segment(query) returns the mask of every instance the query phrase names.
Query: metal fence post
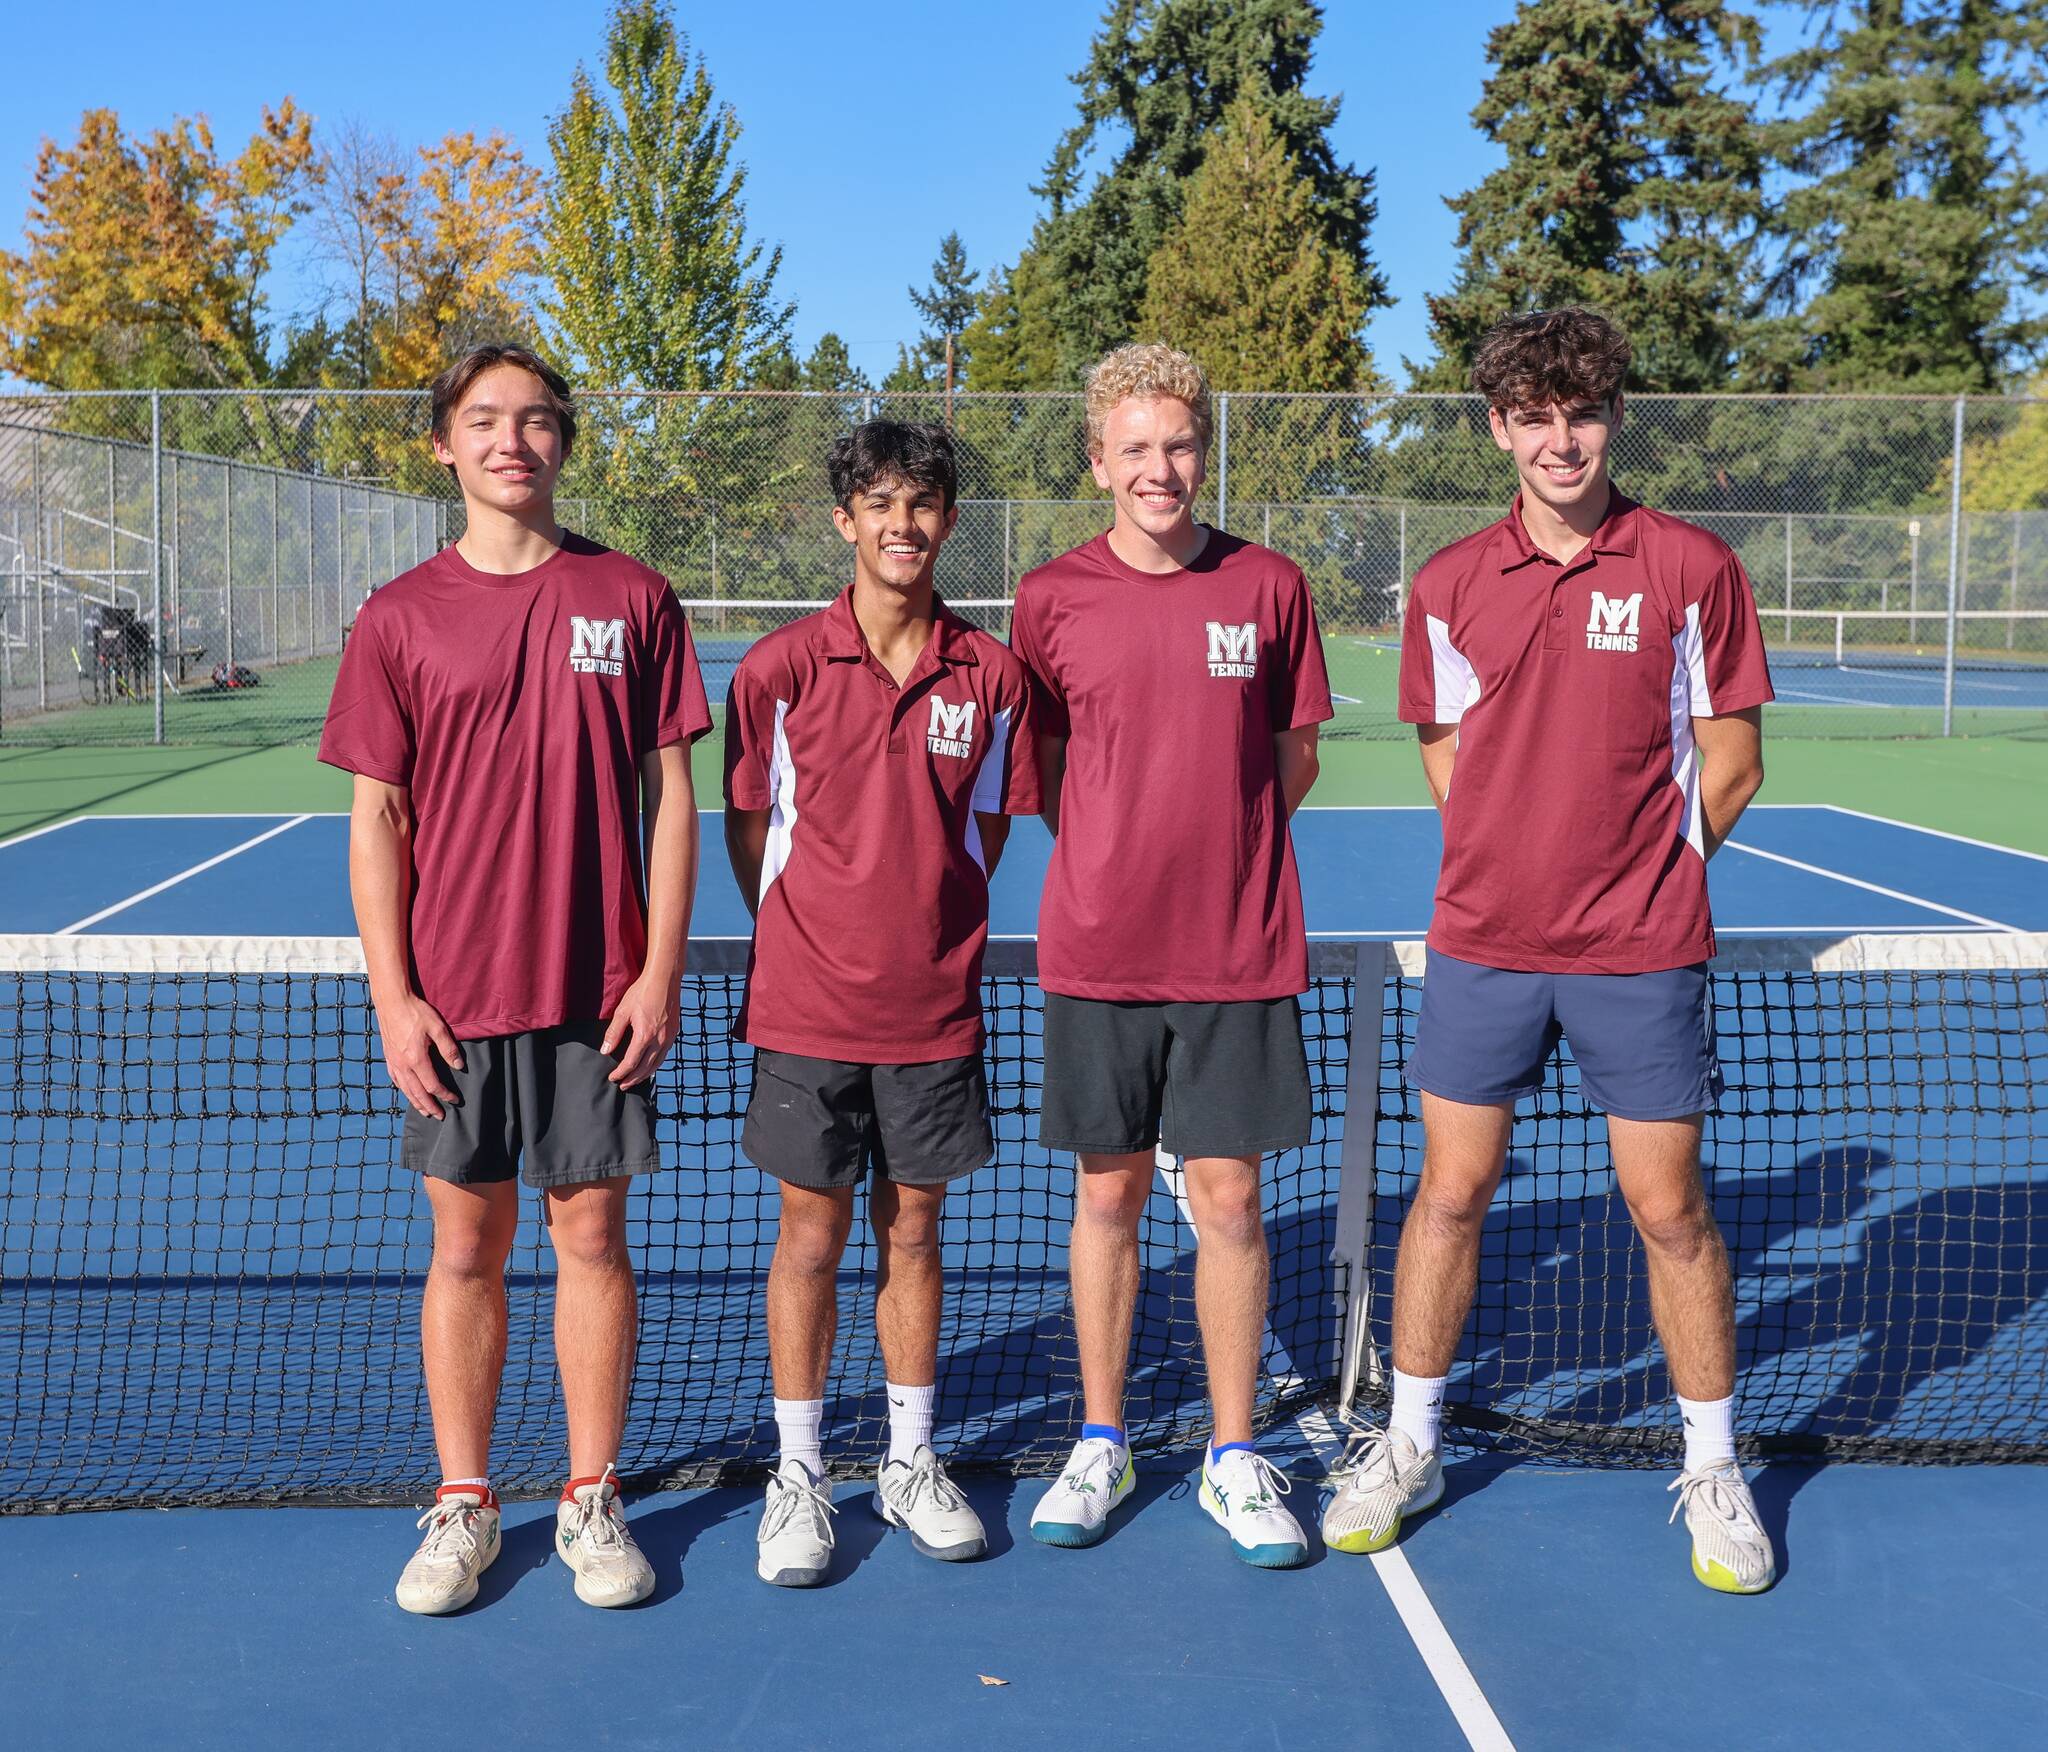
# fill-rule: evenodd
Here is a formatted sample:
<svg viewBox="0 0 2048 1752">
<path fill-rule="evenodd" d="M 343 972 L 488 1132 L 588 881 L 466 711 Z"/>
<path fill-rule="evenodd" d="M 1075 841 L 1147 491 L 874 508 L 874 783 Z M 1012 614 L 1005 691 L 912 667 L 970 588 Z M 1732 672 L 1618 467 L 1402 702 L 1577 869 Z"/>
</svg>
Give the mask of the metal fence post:
<svg viewBox="0 0 2048 1752">
<path fill-rule="evenodd" d="M 270 572 L 271 624 L 270 658 L 274 664 L 279 659 L 281 634 L 279 615 L 279 569 L 280 561 L 279 496 L 279 473 L 273 471 L 270 477 L 270 531 L 271 537 Z"/>
<path fill-rule="evenodd" d="M 235 657 L 233 578 L 233 537 L 232 527 L 233 505 L 232 488 L 233 466 L 230 462 L 224 469 L 223 524 L 223 569 L 224 657 L 231 670 Z"/>
<path fill-rule="evenodd" d="M 163 452 L 161 422 L 161 391 L 150 391 L 151 454 L 151 506 L 152 526 L 151 571 L 152 620 L 156 645 L 153 684 L 154 743 L 161 745 L 165 742 L 164 661 L 164 553 Z"/>
<path fill-rule="evenodd" d="M 34 542 L 34 570 L 37 631 L 37 685 L 39 710 L 48 710 L 45 622 L 50 598 L 49 583 L 44 557 L 44 542 L 40 432 L 31 434 L 32 530 Z M 83 645 L 83 631 L 81 627 L 80 640 Z"/>
<path fill-rule="evenodd" d="M 1216 525 L 1220 528 L 1227 527 L 1228 515 L 1229 421 L 1229 398 L 1226 392 L 1218 395 L 1217 447 L 1218 453 Z"/>
<path fill-rule="evenodd" d="M 1946 623 L 1943 694 L 1942 735 L 1947 738 L 1953 734 L 1953 719 L 1957 615 L 1959 604 L 1961 544 L 1961 500 L 1966 399 L 1959 394 L 1954 405 L 1953 422 L 1948 592 Z"/>
<path fill-rule="evenodd" d="M 1792 613 L 1794 602 L 1793 567 L 1793 516 L 1789 511 L 1784 518 L 1784 642 L 1789 646 L 1792 640 Z"/>
<path fill-rule="evenodd" d="M 2008 608 L 2009 614 L 2016 616 L 2019 606 L 2019 560 L 2023 528 L 2021 512 L 2016 511 L 2011 516 L 2009 592 Z M 2006 649 L 2014 649 L 2016 618 L 2008 618 Z"/>
<path fill-rule="evenodd" d="M 1012 568 L 1012 500 L 1006 497 L 1003 502 L 1003 575 L 1005 595 L 1013 593 L 1016 581 Z"/>
<path fill-rule="evenodd" d="M 1403 503 L 1398 513 L 1397 558 L 1397 573 L 1395 587 L 1395 621 L 1398 626 L 1405 618 L 1407 573 L 1408 517 L 1408 507 Z"/>
<path fill-rule="evenodd" d="M 1909 521 L 1910 551 L 1909 590 L 1909 645 L 1917 643 L 1917 611 L 1921 564 L 1920 540 L 1922 532 L 1922 520 L 1915 518 Z"/>
</svg>

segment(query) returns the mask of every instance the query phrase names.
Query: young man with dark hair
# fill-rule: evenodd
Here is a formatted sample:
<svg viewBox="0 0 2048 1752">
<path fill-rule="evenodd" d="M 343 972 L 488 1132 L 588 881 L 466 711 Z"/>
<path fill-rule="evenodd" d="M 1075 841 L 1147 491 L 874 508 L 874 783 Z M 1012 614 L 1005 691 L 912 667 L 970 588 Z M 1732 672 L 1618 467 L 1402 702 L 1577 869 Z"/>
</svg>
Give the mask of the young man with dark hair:
<svg viewBox="0 0 2048 1752">
<path fill-rule="evenodd" d="M 745 1000 L 734 1033 L 755 1048 L 755 1080 L 741 1141 L 747 1157 L 781 1181 L 780 1222 L 766 1305 L 780 1451 L 759 1531 L 758 1575 L 775 1586 L 816 1586 L 830 1569 L 832 1496 L 820 1447 L 824 1389 L 837 1326 L 837 1275 L 863 1184 L 878 1255 L 874 1318 L 887 1373 L 889 1440 L 873 1501 L 884 1520 L 909 1530 L 919 1553 L 954 1562 L 982 1555 L 985 1530 L 931 1447 L 941 1305 L 940 1216 L 948 1183 L 986 1164 L 991 1154 L 980 991 L 989 886 L 1012 816 L 1039 810 L 1027 677 L 1007 648 L 954 615 L 934 594 L 933 568 L 956 519 L 956 464 L 945 429 L 875 420 L 834 442 L 828 460 L 835 526 L 853 550 L 853 582 L 831 606 L 762 638 L 741 661 L 731 685 L 726 728 L 726 837 L 735 877 L 756 923 Z"/>
<path fill-rule="evenodd" d="M 352 894 L 386 1063 L 407 1104 L 400 1160 L 422 1176 L 435 1230 L 421 1317 L 424 1367 L 443 1479 L 396 1592 L 404 1610 L 438 1615 L 467 1605 L 499 1549 L 499 1507 L 489 1479 L 489 1441 L 508 1337 L 504 1269 L 518 1225 L 520 1179 L 540 1192 L 557 1266 L 555 1345 L 566 1405 L 570 1475 L 557 1509 L 557 1547 L 584 1602 L 611 1608 L 645 1599 L 655 1579 L 626 1526 L 614 1476 L 632 1372 L 636 1296 L 624 1214 L 630 1176 L 659 1167 L 650 1080 L 674 1038 L 698 849 L 687 749 L 710 721 L 682 607 L 660 574 L 560 528 L 554 490 L 575 433 L 574 409 L 561 376 L 525 349 L 483 346 L 444 372 L 432 387 L 432 446 L 462 490 L 467 528 L 458 542 L 371 595 L 358 616 L 330 706 L 319 758 L 355 774 L 349 846 Z"/>
<path fill-rule="evenodd" d="M 1475 1290 L 1482 1224 L 1505 1163 L 1516 1101 L 1535 1093 L 1560 1036 L 1570 1044 L 1587 1098 L 1606 1112 L 1614 1174 L 1644 1242 L 1652 1310 L 1684 1421 L 1685 1461 L 1675 1488 L 1692 1536 L 1694 1574 L 1717 1591 L 1754 1594 L 1772 1585 L 1775 1558 L 1734 1452 L 1734 1312 L 1728 1261 L 1700 1177 L 1703 1114 L 1720 1096 L 1707 965 L 1714 951 L 1705 868 L 1762 782 L 1761 707 L 1773 697 L 1749 582 L 1737 557 L 1713 534 L 1624 498 L 1607 474 L 1631 352 L 1622 331 L 1591 310 L 1567 309 L 1511 318 L 1485 336 L 1472 369 L 1497 445 L 1513 459 L 1521 491 L 1504 519 L 1436 554 L 1417 574 L 1404 628 L 1399 715 L 1417 725 L 1425 774 L 1443 818 L 1444 848 L 1409 1083 L 1421 1091 L 1426 1155 L 1398 1254 L 1393 1315 L 1393 1404 L 1389 1427 L 1359 1437 L 1323 1521 L 1326 1541 L 1339 1551 L 1379 1551 L 1441 1495 L 1441 1397 Z"/>
<path fill-rule="evenodd" d="M 1077 1153 L 1079 1178 L 1069 1260 L 1086 1421 L 1065 1469 L 1034 1510 L 1033 1537 L 1066 1548 L 1093 1545 L 1134 1484 L 1122 1406 L 1139 1272 L 1137 1232 L 1161 1152 L 1186 1159 L 1183 1180 L 1197 1242 L 1196 1299 L 1215 1423 L 1198 1498 L 1245 1562 L 1275 1569 L 1304 1562 L 1307 1543 L 1282 1501 L 1288 1483 L 1254 1446 L 1252 1423 L 1269 1291 L 1260 1158 L 1308 1142 L 1312 1112 L 1297 996 L 1308 987 L 1306 936 L 1288 823 L 1316 777 L 1318 724 L 1333 715 L 1321 646 L 1304 574 L 1283 556 L 1195 521 L 1210 432 L 1208 387 L 1194 359 L 1161 345 L 1128 345 L 1103 358 L 1087 379 L 1087 444 L 1095 479 L 1114 501 L 1107 533 L 1026 576 L 1018 586 L 1012 642 L 1036 678 L 1046 819 L 1056 837 L 1040 917 L 1039 966 L 1045 997 L 1042 1144 Z"/>
</svg>

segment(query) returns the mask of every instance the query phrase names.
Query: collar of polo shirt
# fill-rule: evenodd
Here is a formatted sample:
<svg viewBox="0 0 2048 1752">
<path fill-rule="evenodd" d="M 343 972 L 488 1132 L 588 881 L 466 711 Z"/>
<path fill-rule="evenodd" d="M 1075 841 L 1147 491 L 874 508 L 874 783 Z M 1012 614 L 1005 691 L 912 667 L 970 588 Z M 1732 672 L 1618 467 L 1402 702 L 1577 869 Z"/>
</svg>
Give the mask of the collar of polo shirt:
<svg viewBox="0 0 2048 1752">
<path fill-rule="evenodd" d="M 820 642 L 827 660 L 861 661 L 868 653 L 867 643 L 852 606 L 852 588 L 848 585 L 827 609 L 818 621 Z M 959 665 L 977 664 L 967 624 L 934 595 L 934 629 L 930 648 L 938 661 Z"/>
<path fill-rule="evenodd" d="M 1611 487 L 1609 504 L 1601 522 L 1583 551 L 1633 557 L 1637 550 L 1637 515 L 1639 504 Z M 1537 559 L 1551 559 L 1532 543 L 1522 520 L 1523 496 L 1518 492 L 1499 528 L 1501 532 L 1497 550 L 1500 571 L 1504 574 Z"/>
</svg>

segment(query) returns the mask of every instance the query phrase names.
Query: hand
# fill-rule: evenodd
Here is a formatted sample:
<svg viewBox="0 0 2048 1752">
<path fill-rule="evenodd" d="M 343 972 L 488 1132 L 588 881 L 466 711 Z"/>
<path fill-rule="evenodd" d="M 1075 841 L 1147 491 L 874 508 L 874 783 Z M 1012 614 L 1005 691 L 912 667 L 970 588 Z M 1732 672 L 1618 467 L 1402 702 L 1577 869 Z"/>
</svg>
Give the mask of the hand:
<svg viewBox="0 0 2048 1752">
<path fill-rule="evenodd" d="M 616 1068 L 608 1076 L 608 1081 L 625 1089 L 647 1081 L 655 1073 L 676 1037 L 680 1023 L 678 994 L 675 982 L 641 976 L 623 995 L 602 1039 L 601 1051 L 608 1056 L 619 1056 L 622 1046 L 626 1049 Z"/>
<path fill-rule="evenodd" d="M 445 1117 L 442 1103 L 453 1105 L 458 1097 L 445 1084 L 440 1070 L 443 1065 L 458 1071 L 465 1067 L 460 1045 L 439 1013 L 418 994 L 410 994 L 376 1011 L 389 1076 L 404 1097 L 422 1117 L 439 1120 Z"/>
</svg>

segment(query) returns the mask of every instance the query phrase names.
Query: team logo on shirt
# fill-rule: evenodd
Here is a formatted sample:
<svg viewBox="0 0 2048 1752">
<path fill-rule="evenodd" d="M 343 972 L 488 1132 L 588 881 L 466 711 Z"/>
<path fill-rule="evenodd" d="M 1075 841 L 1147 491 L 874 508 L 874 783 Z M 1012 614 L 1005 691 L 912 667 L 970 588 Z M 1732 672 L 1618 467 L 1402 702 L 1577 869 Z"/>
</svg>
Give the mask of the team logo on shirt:
<svg viewBox="0 0 2048 1752">
<path fill-rule="evenodd" d="M 624 622 L 623 618 L 595 619 L 572 615 L 569 665 L 573 672 L 617 676 L 623 674 L 623 650 Z"/>
<path fill-rule="evenodd" d="M 963 758 L 970 756 L 976 706 L 972 700 L 955 707 L 935 694 L 931 697 L 931 710 L 928 728 L 928 748 L 931 753 Z"/>
<path fill-rule="evenodd" d="M 1208 668 L 1212 677 L 1249 678 L 1256 676 L 1257 640 L 1257 623 L 1234 624 L 1210 621 L 1206 623 Z"/>
<path fill-rule="evenodd" d="M 1643 593 L 1637 592 L 1624 599 L 1608 597 L 1595 590 L 1591 596 L 1591 609 L 1587 626 L 1588 649 L 1635 652 L 1639 643 L 1639 619 Z"/>
</svg>

